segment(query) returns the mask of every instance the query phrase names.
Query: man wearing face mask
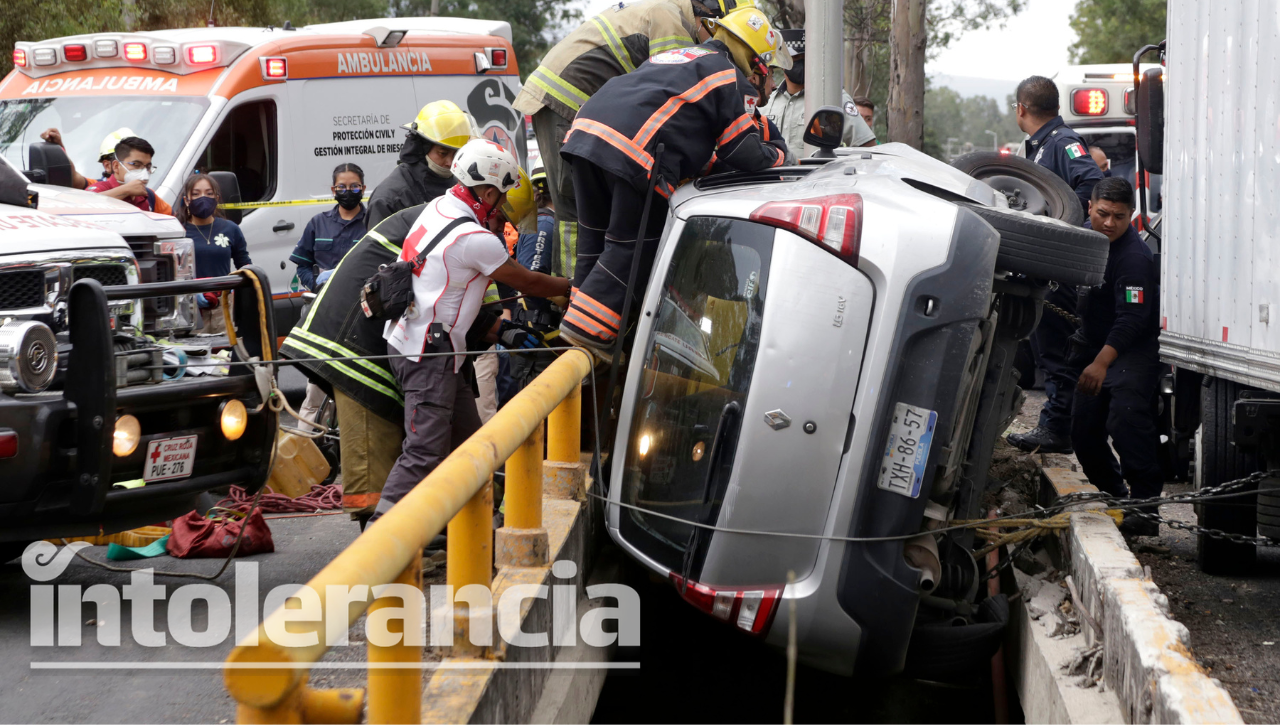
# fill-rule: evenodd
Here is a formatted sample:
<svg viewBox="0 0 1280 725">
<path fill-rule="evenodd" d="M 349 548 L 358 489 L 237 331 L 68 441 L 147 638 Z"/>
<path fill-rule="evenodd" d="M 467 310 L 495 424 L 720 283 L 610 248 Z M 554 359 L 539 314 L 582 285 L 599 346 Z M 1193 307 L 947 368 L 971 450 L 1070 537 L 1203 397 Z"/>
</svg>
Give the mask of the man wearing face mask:
<svg viewBox="0 0 1280 725">
<path fill-rule="evenodd" d="M 785 71 L 785 83 L 777 89 L 761 112 L 779 127 L 789 148 L 797 155 L 803 155 L 803 133 L 808 119 L 805 112 L 804 90 L 805 78 L 805 31 L 801 29 L 783 29 L 780 34 L 792 58 L 792 67 Z M 875 135 L 861 116 L 852 98 L 842 90 L 842 107 L 845 113 L 843 145 L 848 147 L 875 146 Z"/>
<path fill-rule="evenodd" d="M 454 184 L 450 168 L 456 151 L 474 137 L 470 118 L 454 102 L 442 100 L 429 103 L 422 108 L 413 122 L 403 125 L 409 132 L 400 154 L 399 164 L 376 188 L 369 199 L 366 223 L 370 229 L 397 211 L 427 202 L 441 195 Z"/>
<path fill-rule="evenodd" d="M 152 211 L 163 214 L 172 214 L 172 207 L 146 186 L 151 174 L 154 149 L 146 140 L 136 137 L 122 139 L 116 146 L 111 176 L 88 186 L 87 190 L 125 201 L 145 211 Z"/>
</svg>

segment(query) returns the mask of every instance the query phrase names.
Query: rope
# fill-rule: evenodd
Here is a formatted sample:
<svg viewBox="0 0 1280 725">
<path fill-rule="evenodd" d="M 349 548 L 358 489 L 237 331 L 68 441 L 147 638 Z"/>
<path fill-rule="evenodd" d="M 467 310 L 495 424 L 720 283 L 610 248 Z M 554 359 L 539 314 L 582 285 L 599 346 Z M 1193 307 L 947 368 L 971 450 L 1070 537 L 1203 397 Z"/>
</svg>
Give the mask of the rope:
<svg viewBox="0 0 1280 725">
<path fill-rule="evenodd" d="M 1003 519 L 994 526 L 990 526 L 994 520 L 987 519 L 977 520 L 958 520 L 951 523 L 956 525 L 973 527 L 977 536 L 990 544 L 975 552 L 975 556 L 983 556 L 1006 545 L 1019 543 L 1065 529 L 1070 527 L 1070 513 L 1061 513 L 1043 519 L 1025 518 Z M 1117 509 L 1110 509 L 1102 512 L 1114 519 L 1118 526 L 1123 520 L 1123 512 Z M 1008 533 L 999 533 L 996 529 L 1022 527 Z M 984 525 L 990 528 L 978 528 Z"/>
<path fill-rule="evenodd" d="M 310 492 L 297 498 L 273 492 L 269 486 L 263 486 L 259 493 L 260 499 L 258 507 L 263 514 L 280 513 L 308 513 L 342 508 L 342 494 L 340 485 L 323 485 L 317 484 L 312 486 Z M 242 487 L 232 485 L 228 496 L 217 503 L 215 507 L 240 512 L 247 512 L 255 496 L 249 495 Z"/>
</svg>

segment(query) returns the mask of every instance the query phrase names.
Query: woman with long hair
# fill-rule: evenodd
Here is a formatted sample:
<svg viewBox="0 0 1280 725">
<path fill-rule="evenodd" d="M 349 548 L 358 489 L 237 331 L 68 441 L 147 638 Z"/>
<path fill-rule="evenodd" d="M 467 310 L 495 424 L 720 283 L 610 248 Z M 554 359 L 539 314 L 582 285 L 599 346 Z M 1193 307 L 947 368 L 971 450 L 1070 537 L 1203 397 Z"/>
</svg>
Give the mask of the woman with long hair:
<svg viewBox="0 0 1280 725">
<path fill-rule="evenodd" d="M 251 263 L 244 235 L 236 224 L 226 219 L 219 206 L 222 200 L 217 182 L 207 174 L 193 174 L 184 183 L 176 216 L 186 229 L 186 235 L 194 244 L 196 278 L 223 276 L 229 274 L 233 267 L 238 268 Z M 221 314 L 213 314 L 219 303 L 219 296 L 213 292 L 197 296 L 197 301 L 201 309 L 205 332 L 221 332 L 223 327 Z"/>
</svg>

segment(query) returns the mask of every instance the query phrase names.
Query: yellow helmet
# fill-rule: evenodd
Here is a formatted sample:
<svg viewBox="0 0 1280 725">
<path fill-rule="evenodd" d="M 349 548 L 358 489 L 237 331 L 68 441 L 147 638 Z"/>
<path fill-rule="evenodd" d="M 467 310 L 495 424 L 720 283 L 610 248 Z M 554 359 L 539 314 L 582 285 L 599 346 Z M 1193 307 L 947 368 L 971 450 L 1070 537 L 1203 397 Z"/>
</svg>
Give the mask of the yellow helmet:
<svg viewBox="0 0 1280 725">
<path fill-rule="evenodd" d="M 123 139 L 137 136 L 133 131 L 126 127 L 123 127 L 108 134 L 103 140 L 100 146 L 100 152 L 99 159 L 106 157 L 115 157 L 115 148 Z"/>
<path fill-rule="evenodd" d="M 453 102 L 446 100 L 440 100 L 429 103 L 422 107 L 414 121 L 402 127 L 418 134 L 430 142 L 456 149 L 460 148 L 473 138 L 473 128 L 468 115 Z"/>
<path fill-rule="evenodd" d="M 522 232 L 532 232 L 536 230 L 536 200 L 534 186 L 529 177 L 523 169 L 519 169 L 519 179 L 516 185 L 507 191 L 501 210 L 509 222 Z"/>
<path fill-rule="evenodd" d="M 790 56 L 783 46 L 780 32 L 773 28 L 763 13 L 754 7 L 743 7 L 729 13 L 723 18 L 709 20 L 714 35 L 733 47 L 722 35 L 726 34 L 747 48 L 754 58 L 741 58 L 737 52 L 734 53 L 735 64 L 747 75 L 754 73 L 767 73 L 767 67 L 789 69 L 793 66 Z M 756 67 L 756 58 L 766 68 Z"/>
</svg>

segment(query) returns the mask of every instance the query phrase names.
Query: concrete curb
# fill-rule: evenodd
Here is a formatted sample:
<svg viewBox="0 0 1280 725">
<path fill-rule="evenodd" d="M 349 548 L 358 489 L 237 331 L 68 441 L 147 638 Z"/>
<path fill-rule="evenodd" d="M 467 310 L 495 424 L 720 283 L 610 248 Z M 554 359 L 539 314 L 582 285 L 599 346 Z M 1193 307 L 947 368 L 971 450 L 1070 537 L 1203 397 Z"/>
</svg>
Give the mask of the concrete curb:
<svg viewBox="0 0 1280 725">
<path fill-rule="evenodd" d="M 1081 510 L 1070 514 L 1071 526 L 1058 534 L 1065 568 L 1076 584 L 1082 605 L 1100 626 L 1103 649 L 1103 681 L 1118 697 L 1124 719 L 1130 723 L 1243 723 L 1240 714 L 1223 685 L 1207 676 L 1191 657 L 1189 630 L 1170 617 L 1168 602 L 1128 548 L 1112 519 L 1103 514 Z M 1056 495 L 1095 490 L 1080 474 L 1068 470 L 1048 468 L 1043 471 L 1042 484 Z M 1090 645 L 1100 638 L 1087 624 L 1082 631 Z"/>
<path fill-rule="evenodd" d="M 572 679 L 573 693 L 564 692 L 564 676 L 552 669 L 492 669 L 436 671 L 422 692 L 422 718 L 424 723 L 564 722 L 580 720 L 584 711 L 588 720 L 604 682 L 605 670 L 576 670 L 581 675 Z M 596 519 L 600 507 L 587 503 L 543 498 L 543 521 L 549 540 L 550 563 L 567 559 L 577 564 L 578 616 L 585 612 L 584 589 L 594 558 L 594 534 L 600 529 Z M 570 660 L 591 662 L 608 655 L 582 651 L 586 646 L 508 647 L 500 638 L 491 661 L 535 663 Z M 494 578 L 492 588 L 495 603 L 509 587 L 565 584 L 563 580 L 553 579 L 550 567 L 503 567 Z M 552 604 L 548 598 L 524 598 L 520 607 L 521 632 L 552 632 Z M 445 663 L 457 660 L 446 656 Z"/>
</svg>

